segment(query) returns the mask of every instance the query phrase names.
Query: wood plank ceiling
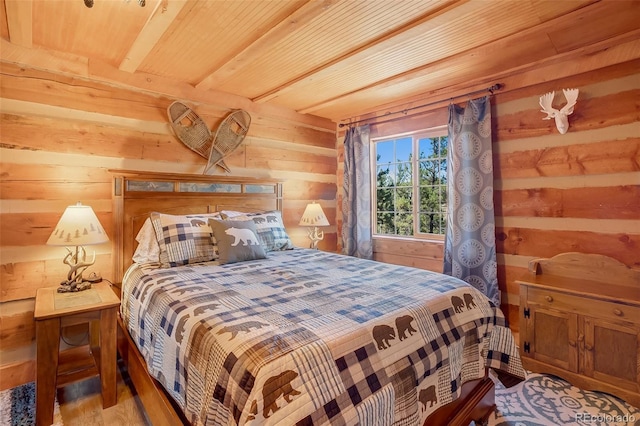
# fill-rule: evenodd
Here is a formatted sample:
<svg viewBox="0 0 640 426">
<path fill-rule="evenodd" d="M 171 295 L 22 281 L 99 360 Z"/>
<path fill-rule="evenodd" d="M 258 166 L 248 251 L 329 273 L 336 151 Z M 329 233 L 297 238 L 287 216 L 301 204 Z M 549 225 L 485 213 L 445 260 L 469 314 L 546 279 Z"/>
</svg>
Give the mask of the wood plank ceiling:
<svg viewBox="0 0 640 426">
<path fill-rule="evenodd" d="M 3 0 L 0 36 L 15 46 L 48 51 L 53 59 L 62 55 L 80 62 L 105 64 L 124 73 L 161 77 L 185 83 L 203 91 L 231 93 L 259 103 L 267 103 L 339 121 L 353 115 L 373 111 L 397 101 L 427 94 L 451 93 L 492 84 L 511 73 L 584 54 L 589 47 L 600 49 L 640 38 L 640 0 L 372 0 L 146 0 L 146 6 L 141 8 L 136 0 L 94 0 L 93 8 L 87 8 L 82 0 Z"/>
</svg>

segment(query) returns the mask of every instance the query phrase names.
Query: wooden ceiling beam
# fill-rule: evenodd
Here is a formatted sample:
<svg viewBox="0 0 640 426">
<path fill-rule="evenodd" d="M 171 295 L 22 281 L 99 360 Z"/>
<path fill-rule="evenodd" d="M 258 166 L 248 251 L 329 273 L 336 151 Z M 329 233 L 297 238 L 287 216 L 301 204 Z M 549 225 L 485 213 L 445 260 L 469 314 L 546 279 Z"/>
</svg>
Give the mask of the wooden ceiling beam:
<svg viewBox="0 0 640 426">
<path fill-rule="evenodd" d="M 583 7 L 573 12 L 534 26 L 511 35 L 449 57 L 441 60 L 394 76 L 326 100 L 297 110 L 302 113 L 310 113 L 339 103 L 355 95 L 391 86 L 411 80 L 428 76 L 436 71 L 449 68 L 454 69 L 465 63 L 470 56 L 490 57 L 488 51 L 498 55 L 503 46 L 511 45 L 523 39 L 533 37 L 547 37 L 546 33 L 550 31 L 556 31 L 560 28 L 574 26 L 575 22 L 588 21 L 589 17 L 605 13 L 612 7 L 616 7 L 615 2 L 600 2 Z M 611 41 L 620 37 L 614 37 L 586 48 L 596 51 L 603 42 L 607 45 L 612 45 Z M 540 62 L 557 61 L 565 56 L 560 54 L 544 60 L 534 62 L 532 66 L 537 66 Z M 576 49 L 566 54 L 574 56 L 578 56 L 583 49 Z M 530 65 L 520 65 L 508 69 L 517 69 L 522 66 Z"/>
<path fill-rule="evenodd" d="M 120 70 L 132 73 L 136 71 L 140 65 L 155 46 L 188 2 L 181 0 L 157 0 L 153 11 L 142 29 L 136 38 L 119 67 Z M 191 3 L 190 7 L 194 7 L 195 3 Z"/>
<path fill-rule="evenodd" d="M 9 40 L 14 44 L 24 47 L 31 48 L 33 44 L 32 28 L 33 24 L 32 14 L 33 8 L 33 0 L 5 0 L 5 5 L 6 15 L 9 33 Z"/>
<path fill-rule="evenodd" d="M 244 97 L 230 93 L 213 90 L 199 90 L 190 84 L 165 77 L 161 77 L 147 73 L 139 72 L 133 74 L 124 72 L 104 62 L 92 59 L 89 63 L 89 77 L 93 80 L 105 82 L 134 90 L 145 91 L 170 97 L 170 98 L 205 104 L 218 105 L 228 109 L 243 109 L 252 114 L 259 114 L 280 119 L 285 121 L 302 123 L 318 129 L 331 129 L 332 125 L 329 119 L 306 114 L 301 114 L 291 109 L 273 105 L 259 105 Z"/>
<path fill-rule="evenodd" d="M 53 72 L 69 74 L 80 76 L 88 77 L 88 58 L 64 52 L 58 52 L 46 49 L 33 49 L 14 44 L 4 39 L 0 38 L 1 61 L 21 65 L 26 65 L 38 69 L 47 70 Z"/>
<path fill-rule="evenodd" d="M 626 34 L 592 45 L 514 68 L 505 70 L 499 73 L 443 86 L 411 97 L 405 95 L 401 102 L 390 102 L 370 108 L 356 111 L 354 115 L 360 116 L 389 109 L 405 108 L 412 105 L 441 100 L 443 105 L 447 103 L 449 98 L 456 97 L 468 92 L 483 88 L 495 83 L 501 83 L 504 87 L 501 92 L 530 86 L 615 65 L 640 59 L 640 29 Z M 338 105 L 340 101 L 336 100 L 325 106 L 333 106 Z M 347 118 L 343 117 L 331 117 L 335 121 L 340 121 Z M 353 96 L 364 95 L 365 91 L 360 91 Z M 300 114 L 310 112 L 301 110 Z"/>
<path fill-rule="evenodd" d="M 459 11 L 465 7 L 478 8 L 482 6 L 469 0 L 450 0 L 437 8 L 419 17 L 401 28 L 341 56 L 321 66 L 307 72 L 297 78 L 287 82 L 278 87 L 252 99 L 254 102 L 261 103 L 267 102 L 272 99 L 299 86 L 324 76 L 330 75 L 338 69 L 348 66 L 398 44 L 414 38 L 426 30 L 449 20 L 448 13 L 468 13 Z"/>
<path fill-rule="evenodd" d="M 253 114 L 258 114 L 278 120 L 305 125 L 307 127 L 330 132 L 335 130 L 335 124 L 330 119 L 307 114 L 300 114 L 293 110 L 275 105 L 264 105 L 256 104 L 241 96 L 223 92 L 199 90 L 184 82 L 140 72 L 133 73 L 125 72 L 106 62 L 77 55 L 46 49 L 30 49 L 15 45 L 0 37 L 0 81 L 3 75 L 19 75 L 19 72 L 7 73 L 3 64 L 8 64 L 25 69 L 25 73 L 33 72 L 31 70 L 43 71 L 50 74 L 47 78 L 55 80 L 61 76 L 83 79 L 90 82 L 102 83 L 142 93 L 150 93 L 154 95 L 200 103 L 204 105 L 216 105 L 226 109 L 244 109 Z"/>
<path fill-rule="evenodd" d="M 195 86 L 198 89 L 207 90 L 214 89 L 244 66 L 248 64 L 259 55 L 262 51 L 267 49 L 274 45 L 295 31 L 303 27 L 316 18 L 326 12 L 339 1 L 337 0 L 326 0 L 320 1 L 310 0 L 302 6 L 296 10 L 290 15 L 278 23 L 268 31 L 238 52 L 232 57 L 227 59 L 224 64 L 206 77 Z"/>
</svg>

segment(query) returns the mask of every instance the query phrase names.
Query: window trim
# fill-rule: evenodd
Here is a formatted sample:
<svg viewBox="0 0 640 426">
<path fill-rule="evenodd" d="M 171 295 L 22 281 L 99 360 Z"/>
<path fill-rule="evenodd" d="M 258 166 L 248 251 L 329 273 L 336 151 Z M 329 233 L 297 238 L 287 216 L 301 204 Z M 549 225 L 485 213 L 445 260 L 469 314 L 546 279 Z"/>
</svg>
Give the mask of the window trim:
<svg viewBox="0 0 640 426">
<path fill-rule="evenodd" d="M 412 203 L 413 227 L 413 235 L 410 236 L 402 235 L 380 234 L 376 233 L 377 225 L 376 215 L 377 207 L 377 171 L 376 142 L 385 141 L 391 139 L 398 139 L 410 136 L 412 137 L 412 174 L 414 178 L 414 182 L 412 186 L 412 194 L 413 200 L 418 200 L 418 194 L 419 186 L 415 180 L 419 175 L 419 163 L 418 159 L 419 155 L 419 144 L 413 142 L 415 139 L 448 136 L 448 125 L 441 125 L 419 130 L 371 138 L 370 148 L 371 192 L 371 212 L 372 238 L 385 238 L 440 242 L 444 241 L 445 234 L 439 234 L 423 233 L 419 232 L 419 219 L 417 202 Z"/>
</svg>

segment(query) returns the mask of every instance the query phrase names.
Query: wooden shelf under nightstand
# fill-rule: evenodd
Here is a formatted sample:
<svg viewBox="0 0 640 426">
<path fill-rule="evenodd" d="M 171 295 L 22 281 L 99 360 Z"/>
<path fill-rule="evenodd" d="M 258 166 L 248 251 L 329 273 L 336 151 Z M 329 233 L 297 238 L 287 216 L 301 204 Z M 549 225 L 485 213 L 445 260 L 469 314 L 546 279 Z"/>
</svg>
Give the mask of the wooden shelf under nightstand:
<svg viewBox="0 0 640 426">
<path fill-rule="evenodd" d="M 53 420 L 53 406 L 56 389 L 76 381 L 99 375 L 103 400 L 103 409 L 116 405 L 116 336 L 117 332 L 116 317 L 120 300 L 106 283 L 93 284 L 91 289 L 75 293 L 58 293 L 55 287 L 37 289 L 34 316 L 36 323 L 37 354 L 36 375 L 36 425 L 50 425 Z M 60 353 L 59 349 L 61 328 L 81 323 L 89 323 L 89 347 L 81 347 Z"/>
</svg>

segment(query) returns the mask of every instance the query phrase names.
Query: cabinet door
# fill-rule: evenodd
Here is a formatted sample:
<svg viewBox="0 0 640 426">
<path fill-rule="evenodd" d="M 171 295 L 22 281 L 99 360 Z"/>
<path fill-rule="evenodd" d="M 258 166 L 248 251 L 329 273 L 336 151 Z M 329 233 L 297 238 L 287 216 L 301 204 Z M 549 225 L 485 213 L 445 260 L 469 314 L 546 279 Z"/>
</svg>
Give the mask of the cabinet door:
<svg viewBox="0 0 640 426">
<path fill-rule="evenodd" d="M 526 331 L 529 344 L 529 356 L 541 362 L 561 368 L 573 372 L 578 372 L 578 350 L 577 346 L 578 326 L 578 314 L 549 309 L 533 303 L 529 303 L 530 316 L 527 320 Z"/>
<path fill-rule="evenodd" d="M 638 363 L 640 359 L 640 327 L 631 323 L 609 321 L 595 318 L 585 317 L 584 322 L 585 335 L 583 352 L 584 356 L 583 374 L 607 383 L 636 392 L 640 391 L 640 380 L 638 368 Z"/>
</svg>

